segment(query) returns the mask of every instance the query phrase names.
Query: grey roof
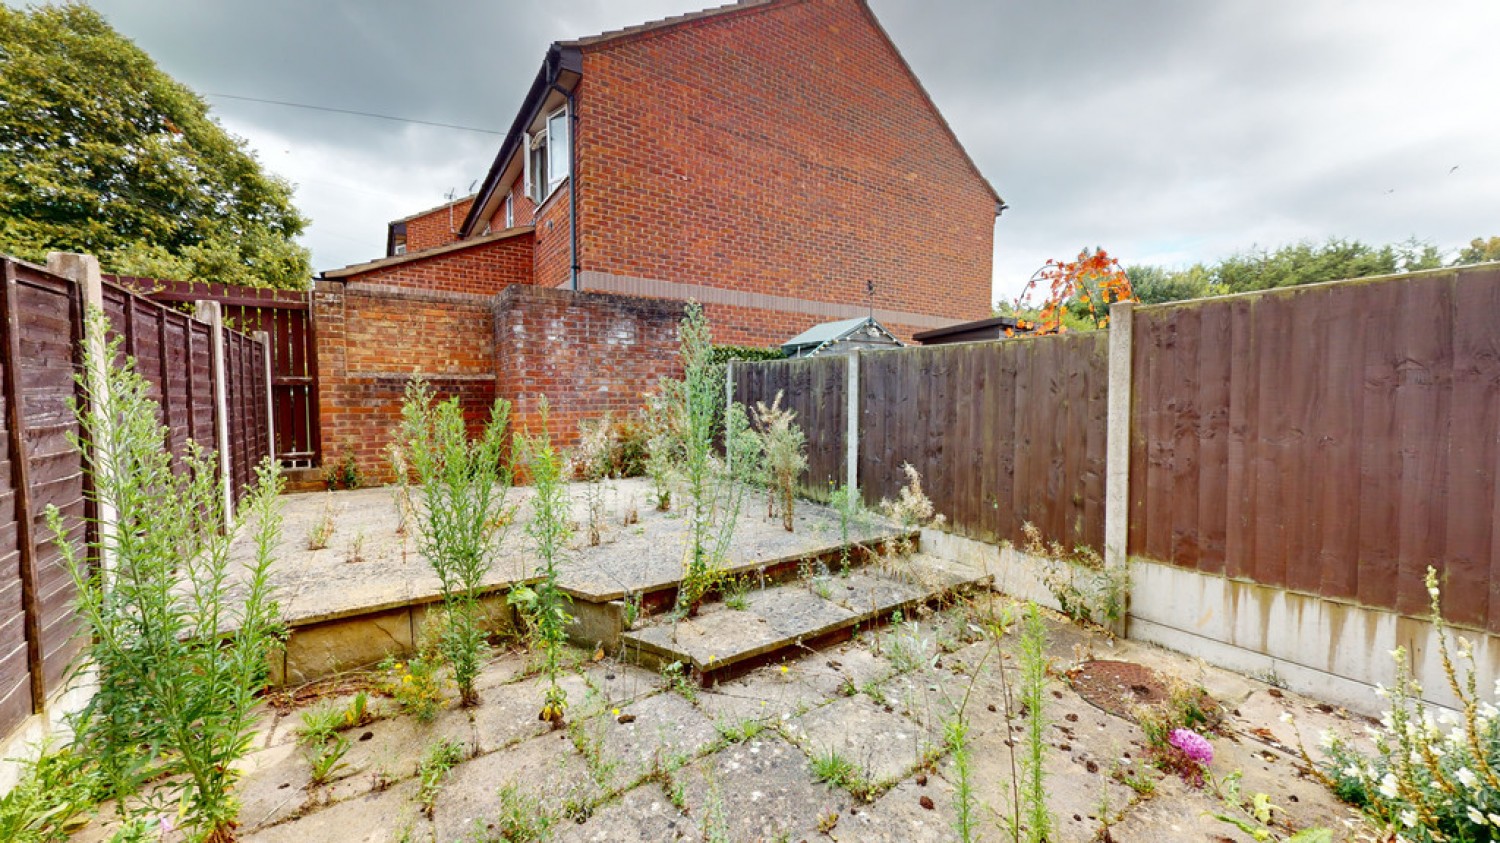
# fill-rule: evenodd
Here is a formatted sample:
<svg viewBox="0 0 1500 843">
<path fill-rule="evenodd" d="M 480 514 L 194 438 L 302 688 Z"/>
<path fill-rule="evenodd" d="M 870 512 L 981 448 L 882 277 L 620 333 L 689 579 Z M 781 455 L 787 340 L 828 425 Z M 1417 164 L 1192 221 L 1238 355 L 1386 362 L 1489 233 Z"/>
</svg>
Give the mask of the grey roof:
<svg viewBox="0 0 1500 843">
<path fill-rule="evenodd" d="M 818 345 L 841 338 L 863 327 L 872 321 L 868 316 L 818 324 L 782 344 L 784 351 L 801 347 Z"/>
</svg>

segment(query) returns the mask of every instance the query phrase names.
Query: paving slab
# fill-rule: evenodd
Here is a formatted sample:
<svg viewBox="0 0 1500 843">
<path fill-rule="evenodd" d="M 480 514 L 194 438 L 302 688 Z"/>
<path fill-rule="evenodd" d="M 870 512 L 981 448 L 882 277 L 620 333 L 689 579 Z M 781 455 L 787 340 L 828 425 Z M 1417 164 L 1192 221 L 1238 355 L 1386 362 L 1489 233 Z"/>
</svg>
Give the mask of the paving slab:
<svg viewBox="0 0 1500 843">
<path fill-rule="evenodd" d="M 812 759 L 835 752 L 853 764 L 861 777 L 874 784 L 898 780 L 922 764 L 934 745 L 918 723 L 894 711 L 890 711 L 866 697 L 857 696 L 838 699 L 783 724 L 783 732 Z"/>
<path fill-rule="evenodd" d="M 342 802 L 291 821 L 253 832 L 240 838 L 245 843 L 308 843 L 312 841 L 339 841 L 343 843 L 395 843 L 399 841 L 432 839 L 432 826 L 421 814 L 414 800 L 417 789 L 416 782 L 406 782 L 391 789 Z"/>
<path fill-rule="evenodd" d="M 907 778 L 869 804 L 854 804 L 841 816 L 829 835 L 833 840 L 850 843 L 944 843 L 958 839 L 956 828 L 957 811 L 952 788 L 945 780 L 935 775 L 921 776 L 921 785 L 917 776 Z"/>
<path fill-rule="evenodd" d="M 553 731 L 551 724 L 538 718 L 550 680 L 540 676 L 534 676 L 523 680 L 482 690 L 480 705 L 471 710 L 479 753 L 493 752 L 521 740 Z M 570 672 L 560 676 L 558 684 L 566 693 L 570 708 L 578 709 L 588 697 L 591 690 L 581 675 Z"/>
<path fill-rule="evenodd" d="M 818 817 L 847 811 L 849 795 L 812 780 L 806 758 L 801 751 L 778 736 L 764 736 L 734 745 L 679 770 L 673 777 L 681 785 L 690 815 L 704 837 L 717 832 L 721 838 L 735 841 L 816 840 Z"/>
<path fill-rule="evenodd" d="M 595 774 L 609 790 L 616 790 L 637 781 L 654 769 L 671 769 L 694 757 L 720 737 L 712 721 L 689 702 L 677 694 L 661 693 L 606 712 L 578 726 L 597 751 L 599 758 Z"/>
<path fill-rule="evenodd" d="M 589 806 L 603 796 L 584 760 L 576 751 L 565 732 L 555 732 L 528 740 L 506 749 L 484 755 L 456 766 L 452 771 L 434 805 L 433 818 L 437 839 L 443 841 L 464 839 L 475 827 L 475 822 L 488 823 L 499 809 L 499 789 L 509 786 L 538 799 L 547 807 L 565 813 Z"/>
<path fill-rule="evenodd" d="M 560 843 L 662 843 L 679 840 L 699 840 L 700 836 L 691 819 L 680 813 L 660 785 L 652 781 L 623 794 L 617 799 L 600 808 L 583 824 L 565 823 L 554 838 Z"/>
</svg>

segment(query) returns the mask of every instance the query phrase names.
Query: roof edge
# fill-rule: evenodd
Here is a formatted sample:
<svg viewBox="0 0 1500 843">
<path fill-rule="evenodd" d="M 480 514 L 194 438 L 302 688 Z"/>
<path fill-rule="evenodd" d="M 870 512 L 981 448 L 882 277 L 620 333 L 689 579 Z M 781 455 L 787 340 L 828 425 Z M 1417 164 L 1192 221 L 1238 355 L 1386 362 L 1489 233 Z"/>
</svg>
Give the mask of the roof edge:
<svg viewBox="0 0 1500 843">
<path fill-rule="evenodd" d="M 459 228 L 459 238 L 468 238 L 477 227 L 483 209 L 490 201 L 507 164 L 519 147 L 526 128 L 535 117 L 557 77 L 564 69 L 582 75 L 581 54 L 577 48 L 554 42 L 548 49 L 541 66 L 518 110 L 510 128 L 475 197 L 474 201 Z"/>
<path fill-rule="evenodd" d="M 1008 206 L 979 168 L 942 113 L 892 38 L 869 6 L 867 0 L 858 0 L 858 6 L 887 45 L 933 115 L 954 143 L 967 164 L 997 205 L 996 215 L 999 216 Z"/>
<path fill-rule="evenodd" d="M 630 42 L 645 37 L 668 33 L 683 27 L 700 24 L 728 15 L 752 11 L 783 3 L 788 0 L 741 0 L 733 3 L 647 22 L 568 41 L 558 42 L 561 47 L 582 48 L 610 47 Z"/>
<path fill-rule="evenodd" d="M 913 334 L 913 338 L 920 341 L 991 327 L 1017 328 L 1018 324 L 1016 318 L 1004 316 L 999 316 L 986 319 L 961 323 L 941 328 L 931 329 Z"/>
</svg>

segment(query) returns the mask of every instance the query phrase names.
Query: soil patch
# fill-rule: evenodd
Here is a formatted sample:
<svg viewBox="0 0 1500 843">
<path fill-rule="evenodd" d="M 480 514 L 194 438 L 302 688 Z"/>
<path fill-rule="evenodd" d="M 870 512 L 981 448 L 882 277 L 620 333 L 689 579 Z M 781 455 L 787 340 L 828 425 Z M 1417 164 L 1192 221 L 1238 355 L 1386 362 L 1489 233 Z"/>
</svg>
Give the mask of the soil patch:
<svg viewBox="0 0 1500 843">
<path fill-rule="evenodd" d="M 1117 660 L 1096 660 L 1087 662 L 1069 674 L 1070 682 L 1075 691 L 1086 701 L 1107 713 L 1134 721 L 1136 709 L 1143 706 L 1160 706 L 1168 701 L 1170 694 L 1168 683 L 1153 670 L 1137 663 Z M 1201 691 L 1198 706 L 1202 712 L 1218 712 L 1218 702 Z"/>
</svg>

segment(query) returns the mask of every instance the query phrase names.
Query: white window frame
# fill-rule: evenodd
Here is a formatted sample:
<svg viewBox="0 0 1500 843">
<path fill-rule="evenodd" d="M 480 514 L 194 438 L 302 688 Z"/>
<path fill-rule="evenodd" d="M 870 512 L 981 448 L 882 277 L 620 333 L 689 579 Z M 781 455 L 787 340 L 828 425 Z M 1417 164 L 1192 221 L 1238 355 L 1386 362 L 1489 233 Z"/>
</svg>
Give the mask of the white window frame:
<svg viewBox="0 0 1500 843">
<path fill-rule="evenodd" d="M 505 228 L 509 229 L 514 227 L 514 198 L 513 193 L 507 194 L 504 207 L 504 216 Z"/>
<path fill-rule="evenodd" d="M 546 118 L 548 177 L 547 191 L 548 197 L 568 176 L 570 171 L 571 141 L 570 135 L 571 123 L 566 100 L 562 107 L 548 114 Z M 554 136 L 553 128 L 555 121 L 561 128 L 561 139 Z"/>
</svg>

